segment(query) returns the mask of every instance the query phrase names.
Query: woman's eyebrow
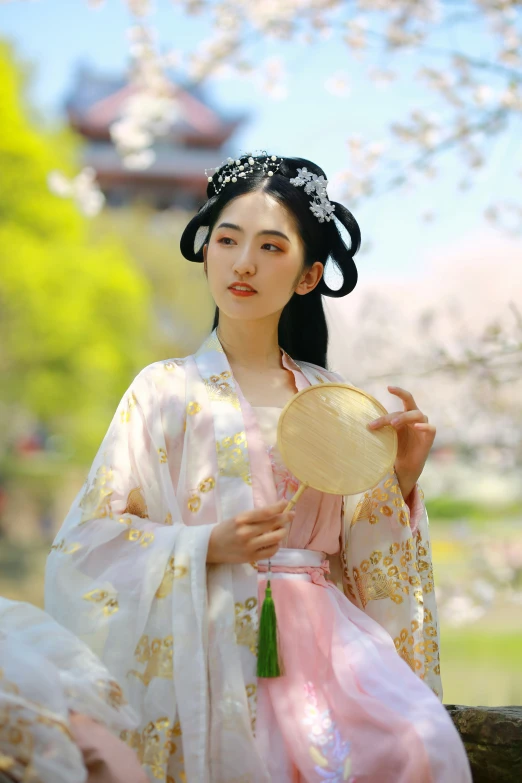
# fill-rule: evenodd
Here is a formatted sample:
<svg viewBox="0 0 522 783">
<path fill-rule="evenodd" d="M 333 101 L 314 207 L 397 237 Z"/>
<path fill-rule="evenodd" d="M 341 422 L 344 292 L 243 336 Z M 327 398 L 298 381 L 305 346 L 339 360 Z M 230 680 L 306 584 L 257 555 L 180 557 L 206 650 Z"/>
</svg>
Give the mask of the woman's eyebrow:
<svg viewBox="0 0 522 783">
<path fill-rule="evenodd" d="M 290 240 L 288 236 L 282 232 L 277 230 L 265 230 L 258 232 L 257 236 L 268 235 L 278 236 L 290 242 Z M 217 228 L 227 228 L 238 231 L 243 232 L 243 230 L 240 226 L 231 223 L 223 222 Z"/>
</svg>

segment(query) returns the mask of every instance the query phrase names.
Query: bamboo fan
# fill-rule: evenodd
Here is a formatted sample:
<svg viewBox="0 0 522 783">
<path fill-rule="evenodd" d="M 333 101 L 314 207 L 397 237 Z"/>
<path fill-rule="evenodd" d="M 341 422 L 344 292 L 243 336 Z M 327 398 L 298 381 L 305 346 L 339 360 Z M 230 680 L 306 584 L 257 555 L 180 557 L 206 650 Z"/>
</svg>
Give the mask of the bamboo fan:
<svg viewBox="0 0 522 783">
<path fill-rule="evenodd" d="M 354 495 L 374 487 L 386 474 L 394 464 L 397 452 L 397 433 L 393 427 L 387 426 L 377 431 L 369 431 L 366 426 L 373 420 L 387 413 L 386 409 L 375 399 L 364 391 L 349 385 L 337 383 L 326 383 L 308 387 L 295 395 L 283 409 L 278 424 L 278 448 L 286 466 L 300 482 L 300 487 L 288 505 L 287 510 L 294 506 L 306 488 L 311 487 L 325 493 L 340 495 Z"/>
</svg>

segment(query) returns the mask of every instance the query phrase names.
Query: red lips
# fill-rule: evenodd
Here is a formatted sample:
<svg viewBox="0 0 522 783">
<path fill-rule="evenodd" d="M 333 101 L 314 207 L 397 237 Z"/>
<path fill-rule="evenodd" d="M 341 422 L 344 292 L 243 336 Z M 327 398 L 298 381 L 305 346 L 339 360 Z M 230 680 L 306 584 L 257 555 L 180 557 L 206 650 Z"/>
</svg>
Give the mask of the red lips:
<svg viewBox="0 0 522 783">
<path fill-rule="evenodd" d="M 228 287 L 229 289 L 234 296 L 241 297 L 249 297 L 254 295 L 258 292 L 249 284 L 245 283 L 235 283 Z"/>
</svg>

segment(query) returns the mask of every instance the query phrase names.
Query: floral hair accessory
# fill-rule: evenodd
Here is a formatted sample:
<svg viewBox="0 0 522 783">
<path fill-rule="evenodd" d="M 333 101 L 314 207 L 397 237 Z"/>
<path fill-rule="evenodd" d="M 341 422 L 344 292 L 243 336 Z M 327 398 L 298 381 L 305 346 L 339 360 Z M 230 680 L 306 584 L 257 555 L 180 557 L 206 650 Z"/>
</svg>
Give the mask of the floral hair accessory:
<svg viewBox="0 0 522 783">
<path fill-rule="evenodd" d="M 254 155 L 250 153 L 245 154 L 236 159 L 230 157 L 218 167 L 214 169 L 204 170 L 209 183 L 213 183 L 216 196 L 230 182 L 234 183 L 243 178 L 247 178 L 257 172 L 262 171 L 266 176 L 271 177 L 278 171 L 284 159 L 274 155 L 269 156 L 265 151 Z"/>
<path fill-rule="evenodd" d="M 322 175 L 318 176 L 305 168 L 297 169 L 298 176 L 294 178 L 290 179 L 290 183 L 297 187 L 303 186 L 306 193 L 313 198 L 310 205 L 310 209 L 314 215 L 318 218 L 319 222 L 330 221 L 334 218 L 335 205 L 331 203 L 327 195 L 327 188 L 328 182 Z"/>
</svg>

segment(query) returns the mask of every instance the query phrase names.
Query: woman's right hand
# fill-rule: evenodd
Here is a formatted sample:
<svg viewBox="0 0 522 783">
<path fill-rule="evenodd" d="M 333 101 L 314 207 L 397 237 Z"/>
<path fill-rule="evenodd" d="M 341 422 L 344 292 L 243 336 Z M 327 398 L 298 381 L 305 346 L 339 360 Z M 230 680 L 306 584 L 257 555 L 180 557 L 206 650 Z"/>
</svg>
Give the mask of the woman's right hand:
<svg viewBox="0 0 522 783">
<path fill-rule="evenodd" d="M 232 563 L 248 563 L 273 557 L 279 549 L 282 542 L 295 515 L 295 511 L 284 512 L 288 501 L 282 500 L 276 504 L 242 513 L 234 518 L 221 523 L 215 526 L 210 536 L 207 558 L 207 563 L 211 564 Z"/>
</svg>

